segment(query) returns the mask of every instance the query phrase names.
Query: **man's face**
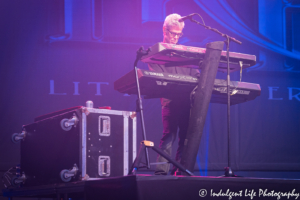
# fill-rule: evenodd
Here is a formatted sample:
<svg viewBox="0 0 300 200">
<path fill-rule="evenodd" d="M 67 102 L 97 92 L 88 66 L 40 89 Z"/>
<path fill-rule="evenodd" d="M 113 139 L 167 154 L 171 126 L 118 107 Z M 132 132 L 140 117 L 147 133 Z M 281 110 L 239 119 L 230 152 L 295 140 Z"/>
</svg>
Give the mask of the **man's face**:
<svg viewBox="0 0 300 200">
<path fill-rule="evenodd" d="M 163 27 L 164 38 L 163 42 L 166 43 L 177 44 L 178 40 L 182 33 L 182 28 L 181 28 L 177 26 L 173 26 L 171 27 Z"/>
</svg>

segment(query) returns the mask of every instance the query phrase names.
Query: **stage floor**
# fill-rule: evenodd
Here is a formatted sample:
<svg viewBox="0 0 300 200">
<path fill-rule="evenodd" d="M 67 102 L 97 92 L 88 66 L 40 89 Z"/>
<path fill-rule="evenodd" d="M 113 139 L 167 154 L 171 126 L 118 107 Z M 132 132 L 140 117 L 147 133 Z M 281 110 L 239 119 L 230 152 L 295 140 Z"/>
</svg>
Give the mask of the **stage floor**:
<svg viewBox="0 0 300 200">
<path fill-rule="evenodd" d="M 276 200 L 283 199 L 300 199 L 300 180 L 284 179 L 277 179 L 234 177 L 205 177 L 195 176 L 191 177 L 183 176 L 163 176 L 143 175 L 134 175 L 96 180 L 86 181 L 82 181 L 49 185 L 8 189 L 2 191 L 4 197 L 37 197 L 41 198 L 88 199 L 115 200 L 113 199 L 143 200 L 147 200 L 190 199 L 249 199 L 272 199 Z"/>
</svg>

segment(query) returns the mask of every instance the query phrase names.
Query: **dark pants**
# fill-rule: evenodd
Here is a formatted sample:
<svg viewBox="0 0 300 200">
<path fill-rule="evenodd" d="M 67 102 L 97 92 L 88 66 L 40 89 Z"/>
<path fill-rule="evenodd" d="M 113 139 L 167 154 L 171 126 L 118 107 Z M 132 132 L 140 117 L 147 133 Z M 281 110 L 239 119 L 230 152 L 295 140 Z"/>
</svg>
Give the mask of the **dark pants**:
<svg viewBox="0 0 300 200">
<path fill-rule="evenodd" d="M 175 161 L 180 162 L 184 144 L 184 141 L 187 133 L 190 111 L 190 102 L 188 98 L 184 99 L 180 99 L 170 100 L 161 98 L 162 110 L 163 132 L 163 136 L 160 141 L 160 148 L 167 154 L 171 157 L 172 155 L 172 146 L 175 141 L 178 131 L 178 147 L 176 155 Z M 168 174 L 170 168 L 170 164 L 166 163 L 168 164 L 163 164 L 157 165 L 155 173 L 157 175 L 161 174 L 165 175 Z M 168 162 L 166 159 L 159 155 L 157 156 L 157 162 Z M 174 174 L 177 169 L 174 165 L 171 174 Z"/>
</svg>

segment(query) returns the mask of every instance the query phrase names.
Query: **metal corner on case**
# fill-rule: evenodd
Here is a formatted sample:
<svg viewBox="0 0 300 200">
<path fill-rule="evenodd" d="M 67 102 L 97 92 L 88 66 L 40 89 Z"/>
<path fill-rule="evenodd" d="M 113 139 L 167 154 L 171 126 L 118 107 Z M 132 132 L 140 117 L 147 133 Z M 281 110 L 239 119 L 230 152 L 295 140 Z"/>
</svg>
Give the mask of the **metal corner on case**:
<svg viewBox="0 0 300 200">
<path fill-rule="evenodd" d="M 130 112 L 130 118 L 133 119 L 136 117 L 136 112 Z"/>
<path fill-rule="evenodd" d="M 84 112 L 87 117 L 90 113 L 87 107 L 84 107 L 82 110 L 83 114 Z"/>
</svg>

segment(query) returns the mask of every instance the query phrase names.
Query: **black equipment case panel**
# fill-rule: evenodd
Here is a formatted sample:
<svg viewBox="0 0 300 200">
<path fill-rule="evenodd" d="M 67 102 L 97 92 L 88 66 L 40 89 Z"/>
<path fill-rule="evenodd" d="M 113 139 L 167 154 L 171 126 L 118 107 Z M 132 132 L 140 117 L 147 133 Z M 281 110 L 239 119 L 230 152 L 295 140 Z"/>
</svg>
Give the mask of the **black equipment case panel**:
<svg viewBox="0 0 300 200">
<path fill-rule="evenodd" d="M 26 180 L 24 185 L 28 186 L 33 185 L 44 185 L 62 182 L 60 175 L 61 171 L 66 169 L 71 170 L 75 163 L 78 167 L 78 172 L 72 181 L 85 180 L 92 180 L 109 177 L 123 176 L 127 174 L 136 156 L 136 112 L 110 110 L 82 107 L 76 107 L 52 113 L 36 118 L 34 123 L 22 127 L 27 134 L 21 143 L 21 172 L 25 172 Z M 69 127 L 64 127 L 62 122 L 74 118 L 78 121 L 73 125 Z"/>
</svg>

